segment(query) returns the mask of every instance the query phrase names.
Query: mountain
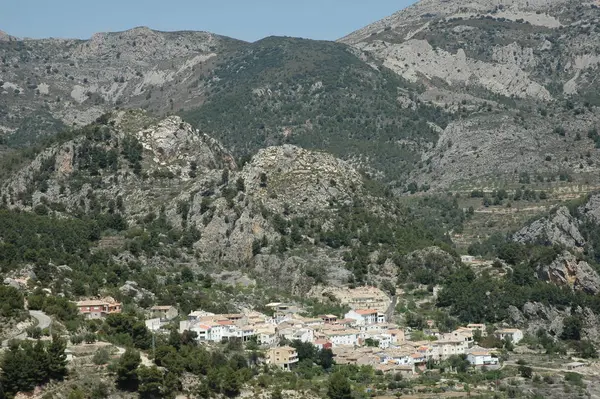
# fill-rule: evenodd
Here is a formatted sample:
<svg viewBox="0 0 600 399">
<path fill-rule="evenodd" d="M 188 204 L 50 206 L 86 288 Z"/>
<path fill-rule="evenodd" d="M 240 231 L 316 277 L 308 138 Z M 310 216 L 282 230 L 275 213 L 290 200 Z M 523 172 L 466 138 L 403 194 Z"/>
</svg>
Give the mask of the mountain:
<svg viewBox="0 0 600 399">
<path fill-rule="evenodd" d="M 28 211 L 41 216 L 64 217 L 91 223 L 98 231 L 97 242 L 89 242 L 90 247 L 111 248 L 120 254 L 118 264 L 135 259 L 163 271 L 172 271 L 173 263 L 189 263 L 204 273 L 218 273 L 224 270 L 241 271 L 252 278 L 265 271 L 262 283 L 272 287 L 286 287 L 295 293 L 305 292 L 315 281 L 339 284 L 349 281 L 379 281 L 383 276 L 378 271 L 386 261 L 392 262 L 393 252 L 405 253 L 430 246 L 450 244 L 443 227 L 459 225 L 465 218 L 464 211 L 451 202 L 425 202 L 408 206 L 390 197 L 390 192 L 372 181 L 367 181 L 348 163 L 328 154 L 286 145 L 262 149 L 242 167 L 219 141 L 199 132 L 176 116 L 158 120 L 142 110 L 127 110 L 104 115 L 93 124 L 58 135 L 38 148 L 21 150 L 2 160 L 3 179 L 0 185 L 0 205 L 12 211 Z M 439 221 L 436 226 L 427 222 L 428 217 Z"/>
<path fill-rule="evenodd" d="M 526 172 L 546 179 L 555 177 L 563 171 L 579 182 L 596 180 L 598 157 L 596 148 L 600 100 L 596 76 L 600 62 L 597 45 L 599 37 L 597 4 L 566 1 L 449 1 L 425 0 L 339 40 L 366 52 L 409 81 L 426 85 L 427 90 L 418 97 L 422 100 L 453 111 L 457 115 L 444 131 L 433 149 L 422 154 L 423 167 L 412 175 L 415 180 L 446 187 L 464 184 L 485 184 L 494 181 L 517 182 L 519 173 Z"/>
<path fill-rule="evenodd" d="M 4 130 L 3 142 L 13 147 L 36 141 L 36 137 L 60 131 L 74 123 L 83 126 L 114 107 L 143 108 L 157 115 L 178 114 L 197 128 L 221 141 L 238 157 L 254 155 L 261 148 L 288 143 L 310 149 L 327 151 L 351 163 L 356 168 L 405 192 L 409 185 L 422 189 L 469 191 L 473 188 L 493 186 L 515 187 L 526 173 L 531 181 L 552 186 L 559 180 L 596 187 L 600 154 L 598 81 L 594 78 L 600 63 L 596 4 L 564 1 L 423 1 L 345 37 L 337 43 L 271 36 L 251 44 L 203 32 L 158 32 L 139 27 L 126 32 L 98 34 L 88 40 L 20 40 L 0 41 L 3 64 L 0 103 L 0 129 Z"/>
<path fill-rule="evenodd" d="M 413 101 L 414 96 L 423 89 L 418 85 L 414 85 L 394 74 L 363 53 L 341 44 L 301 39 L 271 37 L 243 47 L 215 67 L 208 91 L 206 103 L 199 108 L 187 111 L 183 116 L 202 130 L 218 137 L 237 154 L 252 154 L 264 146 L 289 143 L 316 150 L 325 150 L 352 162 L 356 166 L 388 181 L 400 179 L 413 168 L 421 151 L 431 147 L 451 117 L 441 109 Z"/>
<path fill-rule="evenodd" d="M 14 146 L 30 144 L 40 136 L 55 134 L 66 127 L 86 125 L 108 110 L 122 106 L 147 108 L 159 114 L 202 102 L 202 91 L 197 82 L 204 74 L 215 57 L 237 47 L 243 42 L 204 32 L 160 32 L 141 27 L 124 32 L 95 34 L 90 40 L 48 39 L 37 40 L 29 39 L 19 40 L 5 35 L 0 42 L 1 73 L 0 78 L 0 133 L 4 132 L 4 142 Z"/>
</svg>

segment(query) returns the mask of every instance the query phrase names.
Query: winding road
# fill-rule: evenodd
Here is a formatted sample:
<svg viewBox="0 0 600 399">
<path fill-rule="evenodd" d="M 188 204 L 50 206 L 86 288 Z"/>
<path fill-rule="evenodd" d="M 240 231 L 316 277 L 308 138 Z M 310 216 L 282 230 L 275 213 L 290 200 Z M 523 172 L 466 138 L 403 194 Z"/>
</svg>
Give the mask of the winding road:
<svg viewBox="0 0 600 399">
<path fill-rule="evenodd" d="M 50 327 L 52 322 L 51 318 L 43 312 L 34 310 L 30 310 L 29 313 L 32 318 L 36 319 L 37 323 L 36 326 L 43 330 Z M 8 339 L 2 342 L 2 347 L 7 347 L 9 342 L 10 341 L 15 339 L 18 340 L 22 340 L 27 339 L 27 334 L 25 331 Z"/>
</svg>

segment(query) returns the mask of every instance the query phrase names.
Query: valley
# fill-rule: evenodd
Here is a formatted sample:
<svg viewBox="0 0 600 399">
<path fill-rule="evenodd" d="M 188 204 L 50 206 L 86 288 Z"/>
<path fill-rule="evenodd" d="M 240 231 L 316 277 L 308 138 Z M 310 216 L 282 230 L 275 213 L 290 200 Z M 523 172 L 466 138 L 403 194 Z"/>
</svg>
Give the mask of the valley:
<svg viewBox="0 0 600 399">
<path fill-rule="evenodd" d="M 597 3 L 565 0 L 422 1 L 334 42 L 272 36 L 251 43 L 206 32 L 162 32 L 143 27 L 115 33 L 99 33 L 88 39 L 19 39 L 0 32 L 0 313 L 0 398 L 331 398 L 520 398 L 597 397 L 600 335 L 600 101 L 597 74 L 600 63 L 600 16 Z"/>
</svg>

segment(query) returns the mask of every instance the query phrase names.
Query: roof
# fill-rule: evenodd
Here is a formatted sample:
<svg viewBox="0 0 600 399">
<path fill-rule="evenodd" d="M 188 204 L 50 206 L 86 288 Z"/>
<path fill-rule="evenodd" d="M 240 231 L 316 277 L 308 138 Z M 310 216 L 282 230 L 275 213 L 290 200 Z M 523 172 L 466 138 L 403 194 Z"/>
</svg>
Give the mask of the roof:
<svg viewBox="0 0 600 399">
<path fill-rule="evenodd" d="M 77 302 L 77 306 L 79 307 L 88 306 L 103 306 L 108 305 L 110 304 L 106 301 L 102 300 L 84 300 L 86 301 L 81 301 Z"/>
<path fill-rule="evenodd" d="M 360 315 L 365 315 L 376 314 L 378 313 L 377 310 L 373 309 L 359 309 L 354 312 Z"/>
<path fill-rule="evenodd" d="M 269 349 L 272 351 L 278 351 L 276 350 L 291 352 L 295 352 L 296 350 L 296 349 L 290 346 L 283 346 L 281 347 L 277 347 Z"/>
<path fill-rule="evenodd" d="M 169 305 L 165 305 L 167 306 L 153 306 L 150 310 L 167 311 L 173 308 L 173 306 Z"/>
<path fill-rule="evenodd" d="M 481 351 L 477 351 L 475 352 L 471 352 L 470 355 L 477 356 L 490 356 L 490 354 L 489 352 Z"/>
<path fill-rule="evenodd" d="M 496 333 L 515 333 L 520 331 L 519 329 L 513 328 L 504 328 L 496 331 Z"/>
</svg>

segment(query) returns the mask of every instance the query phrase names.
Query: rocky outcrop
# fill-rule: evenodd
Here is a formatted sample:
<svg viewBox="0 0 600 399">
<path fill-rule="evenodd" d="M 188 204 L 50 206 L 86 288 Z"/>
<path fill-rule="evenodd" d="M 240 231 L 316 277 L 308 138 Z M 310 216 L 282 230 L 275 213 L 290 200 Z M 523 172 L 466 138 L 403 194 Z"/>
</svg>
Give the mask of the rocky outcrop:
<svg viewBox="0 0 600 399">
<path fill-rule="evenodd" d="M 131 298 L 136 302 L 139 302 L 145 298 L 153 299 L 155 296 L 153 293 L 143 288 L 139 287 L 137 282 L 133 281 L 127 281 L 124 285 L 119 288 L 121 294 Z"/>
<path fill-rule="evenodd" d="M 536 221 L 516 233 L 513 237 L 515 241 L 523 243 L 532 243 L 555 244 L 562 245 L 568 248 L 582 248 L 585 244 L 585 240 L 578 228 L 578 221 L 572 217 L 568 209 L 564 206 L 557 209 L 554 215 Z"/>
<path fill-rule="evenodd" d="M 591 195 L 587 202 L 579 208 L 579 212 L 594 222 L 600 225 L 600 194 Z"/>
<path fill-rule="evenodd" d="M 551 264 L 540 266 L 537 272 L 540 279 L 551 282 L 560 286 L 567 286 L 577 290 L 583 291 L 594 296 L 600 292 L 600 277 L 596 271 L 586 262 L 577 258 L 568 251 L 565 251 L 555 259 Z"/>
<path fill-rule="evenodd" d="M 362 178 L 358 172 L 347 163 L 327 153 L 306 150 L 292 145 L 286 145 L 277 147 L 271 147 L 261 150 L 254 156 L 252 161 L 243 168 L 242 175 L 248 190 L 253 197 L 270 209 L 280 213 L 284 211 L 284 205 L 288 204 L 289 210 L 303 213 L 329 209 L 334 204 L 350 204 L 362 191 Z"/>
<path fill-rule="evenodd" d="M 376 53 L 383 61 L 384 65 L 402 76 L 407 80 L 415 82 L 423 78 L 430 80 L 436 78 L 441 79 L 451 86 L 471 85 L 480 86 L 495 93 L 509 97 L 537 98 L 543 100 L 550 100 L 552 97 L 546 88 L 534 81 L 516 63 L 488 63 L 468 57 L 463 49 L 459 49 L 455 54 L 432 47 L 428 41 L 412 39 L 400 44 L 392 44 L 384 42 L 374 41 L 360 48 L 370 53 Z"/>
</svg>

